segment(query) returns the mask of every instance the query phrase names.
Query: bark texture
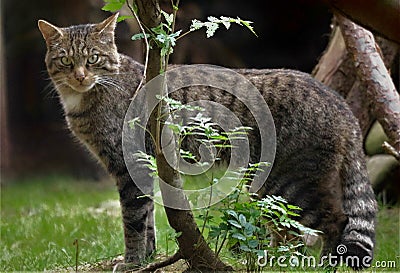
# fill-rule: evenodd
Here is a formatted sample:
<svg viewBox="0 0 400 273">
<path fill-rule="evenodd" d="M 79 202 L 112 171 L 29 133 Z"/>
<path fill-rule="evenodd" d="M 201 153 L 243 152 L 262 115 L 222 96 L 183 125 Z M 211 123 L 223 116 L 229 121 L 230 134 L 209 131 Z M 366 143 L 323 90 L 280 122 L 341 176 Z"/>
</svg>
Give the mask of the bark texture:
<svg viewBox="0 0 400 273">
<path fill-rule="evenodd" d="M 399 28 L 400 21 L 399 17 L 400 11 L 400 5 L 398 0 L 325 0 L 335 11 L 341 13 L 355 22 L 377 33 L 386 38 L 396 42 L 396 43 L 400 44 L 400 26 Z"/>
<path fill-rule="evenodd" d="M 367 91 L 366 96 L 369 98 L 374 115 L 381 124 L 390 140 L 393 147 L 400 152 L 400 102 L 399 95 L 380 55 L 375 45 L 375 40 L 372 33 L 357 25 L 341 15 L 336 15 L 339 25 L 343 35 L 346 46 L 356 65 L 356 72 L 359 77 L 366 86 Z"/>
<path fill-rule="evenodd" d="M 335 19 L 333 23 L 334 26 L 331 35 L 330 41 L 327 48 L 314 69 L 313 74 L 314 77 L 336 91 L 344 97 L 358 120 L 364 137 L 366 136 L 374 120 L 369 101 L 365 95 L 366 93 L 366 85 L 359 80 L 356 74 L 354 62 L 346 48 L 345 42 L 341 33 L 340 27 L 336 23 Z"/>
<path fill-rule="evenodd" d="M 366 96 L 367 92 L 367 84 L 358 77 L 354 61 L 352 56 L 348 51 L 339 26 L 335 18 L 333 21 L 333 27 L 329 44 L 319 61 L 313 72 L 313 76 L 342 95 L 347 101 L 356 117 L 358 118 L 364 137 L 366 136 L 371 126 L 375 119 L 374 113 L 372 109 L 372 101 Z M 387 69 L 390 69 L 399 52 L 399 46 L 395 43 L 381 37 L 376 37 L 377 46 L 380 47 L 384 62 Z"/>
</svg>

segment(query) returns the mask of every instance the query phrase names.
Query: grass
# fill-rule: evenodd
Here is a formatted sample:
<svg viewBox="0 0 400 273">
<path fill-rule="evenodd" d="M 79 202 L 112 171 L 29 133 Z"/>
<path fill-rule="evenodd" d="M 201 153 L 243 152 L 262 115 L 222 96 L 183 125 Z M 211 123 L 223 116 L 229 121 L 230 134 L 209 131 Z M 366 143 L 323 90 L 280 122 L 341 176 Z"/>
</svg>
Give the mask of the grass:
<svg viewBox="0 0 400 273">
<path fill-rule="evenodd" d="M 112 184 L 78 182 L 65 178 L 50 177 L 43 179 L 31 179 L 2 186 L 1 211 L 1 254 L 0 258 L 2 271 L 31 271 L 51 269 L 62 267 L 74 266 L 76 254 L 76 239 L 79 247 L 79 261 L 90 263 L 117 256 L 123 253 L 123 234 L 120 215 L 109 208 L 101 208 L 107 201 L 119 199 Z"/>
<path fill-rule="evenodd" d="M 395 271 L 400 272 L 400 207 L 387 208 L 382 206 L 378 215 L 377 229 L 376 242 L 376 249 L 374 261 L 382 262 L 395 261 L 396 263 L 396 268 L 373 268 L 373 270 L 391 272 Z"/>
<path fill-rule="evenodd" d="M 79 265 L 92 265 L 102 261 L 108 261 L 123 254 L 123 233 L 120 212 L 118 206 L 118 195 L 114 185 L 111 181 L 101 182 L 77 181 L 67 177 L 55 177 L 36 178 L 14 181 L 2 184 L 1 198 L 1 219 L 0 272 L 18 271 L 73 270 L 77 260 Z M 397 268 L 388 268 L 384 269 L 374 268 L 368 271 L 383 271 L 392 272 L 400 269 L 400 208 L 382 208 L 378 216 L 377 247 L 375 261 L 397 261 Z M 174 241 L 174 233 L 168 225 L 162 208 L 156 206 L 157 246 L 159 255 L 173 254 L 176 249 Z M 78 242 L 79 256 L 76 260 L 77 249 L 73 242 Z"/>
</svg>

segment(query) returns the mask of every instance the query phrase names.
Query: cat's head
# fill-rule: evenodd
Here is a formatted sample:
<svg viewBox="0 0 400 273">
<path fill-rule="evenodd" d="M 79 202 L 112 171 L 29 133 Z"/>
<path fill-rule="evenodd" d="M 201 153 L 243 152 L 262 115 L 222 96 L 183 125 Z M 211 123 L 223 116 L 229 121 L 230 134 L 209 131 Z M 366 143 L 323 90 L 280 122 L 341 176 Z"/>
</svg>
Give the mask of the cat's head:
<svg viewBox="0 0 400 273">
<path fill-rule="evenodd" d="M 81 93 L 91 90 L 102 78 L 118 73 L 119 67 L 119 57 L 114 40 L 114 32 L 117 22 L 118 14 L 116 14 L 98 24 L 79 25 L 63 28 L 57 27 L 43 20 L 38 20 L 38 26 L 46 42 L 47 47 L 46 62 L 48 72 L 54 83 L 59 91 L 69 89 Z"/>
</svg>

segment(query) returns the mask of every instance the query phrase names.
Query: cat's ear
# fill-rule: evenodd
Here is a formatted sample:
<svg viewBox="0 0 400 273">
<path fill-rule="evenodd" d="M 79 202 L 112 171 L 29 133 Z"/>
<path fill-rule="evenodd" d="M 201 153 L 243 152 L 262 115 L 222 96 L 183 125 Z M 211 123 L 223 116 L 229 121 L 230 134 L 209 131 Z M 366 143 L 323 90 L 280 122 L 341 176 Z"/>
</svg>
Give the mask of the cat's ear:
<svg viewBox="0 0 400 273">
<path fill-rule="evenodd" d="M 39 20 L 38 23 L 39 30 L 40 30 L 47 44 L 49 44 L 51 40 L 55 38 L 59 38 L 63 36 L 64 35 L 62 30 L 59 28 L 43 20 Z"/>
<path fill-rule="evenodd" d="M 96 25 L 96 30 L 97 30 L 99 34 L 108 33 L 114 33 L 115 28 L 116 28 L 118 16 L 119 16 L 119 13 L 117 13 L 106 19 L 102 22 Z"/>
</svg>

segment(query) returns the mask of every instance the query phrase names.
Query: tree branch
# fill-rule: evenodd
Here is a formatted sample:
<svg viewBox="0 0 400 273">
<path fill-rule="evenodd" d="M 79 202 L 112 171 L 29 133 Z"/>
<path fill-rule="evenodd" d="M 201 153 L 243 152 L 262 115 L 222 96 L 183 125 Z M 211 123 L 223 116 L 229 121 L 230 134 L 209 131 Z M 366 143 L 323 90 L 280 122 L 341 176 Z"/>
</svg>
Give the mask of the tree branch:
<svg viewBox="0 0 400 273">
<path fill-rule="evenodd" d="M 388 39 L 400 44 L 400 30 L 399 23 L 400 5 L 398 0 L 323 0 L 326 2 L 332 7 L 334 11 L 344 15 L 359 24 L 375 32 Z"/>
<path fill-rule="evenodd" d="M 333 18 L 333 27 L 329 43 L 315 68 L 312 73 L 315 78 L 336 91 L 345 98 L 353 113 L 358 119 L 364 138 L 365 138 L 371 126 L 375 119 L 372 109 L 371 102 L 365 94 L 367 93 L 367 85 L 357 77 L 356 68 L 351 54 L 347 51 L 345 42 L 340 29 L 335 18 Z M 399 51 L 399 46 L 395 43 L 380 37 L 376 37 L 377 44 L 381 49 L 385 65 L 388 70 L 392 67 L 394 61 L 398 55 Z"/>
<path fill-rule="evenodd" d="M 395 157 L 399 162 L 400 160 L 400 153 L 394 149 L 395 148 L 390 145 L 390 144 L 385 141 L 382 145 L 382 146 L 386 153 L 391 155 Z"/>
<path fill-rule="evenodd" d="M 179 251 L 173 255 L 174 256 L 169 257 L 162 261 L 153 263 L 146 266 L 146 267 L 136 271 L 132 271 L 130 272 L 140 273 L 149 272 L 153 272 L 158 269 L 168 266 L 184 258 L 180 251 Z"/>
<path fill-rule="evenodd" d="M 400 151 L 400 102 L 399 95 L 396 90 L 392 80 L 376 47 L 374 37 L 370 32 L 355 24 L 341 15 L 335 14 L 342 32 L 347 49 L 353 58 L 356 65 L 356 70 L 357 74 L 367 88 L 367 95 L 370 101 L 373 112 L 375 116 L 381 124 L 396 151 Z"/>
</svg>

